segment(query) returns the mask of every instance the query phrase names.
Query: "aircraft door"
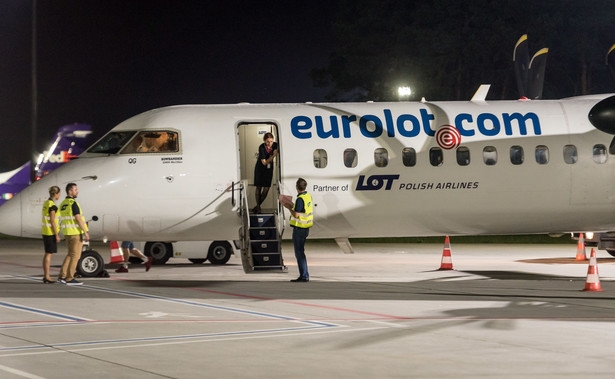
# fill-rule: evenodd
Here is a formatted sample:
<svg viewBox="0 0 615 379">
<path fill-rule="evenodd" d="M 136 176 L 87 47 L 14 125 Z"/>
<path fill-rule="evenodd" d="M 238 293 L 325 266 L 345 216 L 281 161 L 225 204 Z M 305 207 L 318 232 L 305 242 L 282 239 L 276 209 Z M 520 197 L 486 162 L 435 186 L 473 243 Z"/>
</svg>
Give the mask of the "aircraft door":
<svg viewBox="0 0 615 379">
<path fill-rule="evenodd" d="M 256 205 L 254 179 L 255 166 L 257 162 L 259 146 L 263 143 L 263 138 L 265 133 L 269 132 L 273 134 L 275 142 L 278 142 L 277 126 L 272 123 L 241 123 L 238 127 L 238 135 L 240 154 L 239 160 L 240 166 L 240 180 L 247 180 L 248 186 L 246 193 L 248 200 L 248 204 L 250 209 Z M 280 178 L 279 171 L 280 164 L 279 157 L 273 160 L 273 175 L 270 189 L 268 194 L 261 206 L 262 209 L 272 210 L 277 209 L 278 205 L 279 179 Z"/>
</svg>

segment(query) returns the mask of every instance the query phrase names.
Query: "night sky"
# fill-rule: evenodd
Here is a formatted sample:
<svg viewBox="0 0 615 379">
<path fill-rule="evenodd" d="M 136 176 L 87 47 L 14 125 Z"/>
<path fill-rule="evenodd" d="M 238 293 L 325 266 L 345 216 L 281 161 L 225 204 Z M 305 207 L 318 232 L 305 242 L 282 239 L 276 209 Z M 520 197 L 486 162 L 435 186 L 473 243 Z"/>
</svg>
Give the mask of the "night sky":
<svg viewBox="0 0 615 379">
<path fill-rule="evenodd" d="M 88 123 L 93 126 L 95 137 L 100 137 L 119 122 L 149 109 L 176 104 L 257 103 L 323 101 L 327 89 L 315 88 L 309 75 L 312 69 L 325 66 L 333 45 L 331 34 L 332 7 L 328 1 L 314 0 L 294 5 L 290 1 L 271 6 L 266 2 L 252 2 L 228 0 L 201 1 L 163 0 L 37 0 L 37 66 L 38 88 L 37 148 L 42 151 L 59 126 L 76 122 Z M 31 157 L 31 92 L 32 0 L 0 0 L 0 125 L 4 136 L 0 141 L 0 172 L 16 168 Z"/>
</svg>

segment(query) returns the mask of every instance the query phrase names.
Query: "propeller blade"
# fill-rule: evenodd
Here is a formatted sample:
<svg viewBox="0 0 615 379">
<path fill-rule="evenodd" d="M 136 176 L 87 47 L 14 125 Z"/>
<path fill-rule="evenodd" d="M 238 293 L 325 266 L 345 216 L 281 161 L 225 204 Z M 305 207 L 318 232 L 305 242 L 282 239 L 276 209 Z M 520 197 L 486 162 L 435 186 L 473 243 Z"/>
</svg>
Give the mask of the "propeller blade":
<svg viewBox="0 0 615 379">
<path fill-rule="evenodd" d="M 615 80 L 615 58 L 612 57 L 615 55 L 615 43 L 608 51 L 606 55 L 606 64 L 608 67 L 611 75 Z"/>
<path fill-rule="evenodd" d="M 519 97 L 527 97 L 529 67 L 530 63 L 528 45 L 527 34 L 524 34 L 516 43 L 513 53 L 513 58 L 516 80 L 519 93 Z"/>
<path fill-rule="evenodd" d="M 542 95 L 547 56 L 548 50 L 547 48 L 543 48 L 536 53 L 532 58 L 530 62 L 529 71 L 529 76 L 528 97 L 531 99 L 540 99 Z"/>
</svg>

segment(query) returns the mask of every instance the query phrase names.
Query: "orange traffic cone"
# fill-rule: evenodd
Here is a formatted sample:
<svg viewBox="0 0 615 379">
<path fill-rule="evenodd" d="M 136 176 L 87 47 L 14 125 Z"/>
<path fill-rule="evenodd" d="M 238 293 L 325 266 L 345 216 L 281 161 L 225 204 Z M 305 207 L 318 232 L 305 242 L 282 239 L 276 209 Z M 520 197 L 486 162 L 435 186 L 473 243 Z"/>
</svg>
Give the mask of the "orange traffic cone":
<svg viewBox="0 0 615 379">
<path fill-rule="evenodd" d="M 451 248 L 449 238 L 449 236 L 446 236 L 441 263 L 439 270 L 453 270 L 453 267 L 451 253 Z"/>
<path fill-rule="evenodd" d="M 120 250 L 119 246 L 118 241 L 111 241 L 110 243 L 111 257 L 110 262 L 112 263 L 121 262 L 124 260 L 122 252 Z"/>
<path fill-rule="evenodd" d="M 589 263 L 587 277 L 585 287 L 582 291 L 602 291 L 600 283 L 597 265 L 597 261 L 594 249 L 592 247 Z"/>
<path fill-rule="evenodd" d="M 583 233 L 581 233 L 579 237 L 577 251 L 575 260 L 587 260 L 585 248 L 584 239 Z"/>
</svg>

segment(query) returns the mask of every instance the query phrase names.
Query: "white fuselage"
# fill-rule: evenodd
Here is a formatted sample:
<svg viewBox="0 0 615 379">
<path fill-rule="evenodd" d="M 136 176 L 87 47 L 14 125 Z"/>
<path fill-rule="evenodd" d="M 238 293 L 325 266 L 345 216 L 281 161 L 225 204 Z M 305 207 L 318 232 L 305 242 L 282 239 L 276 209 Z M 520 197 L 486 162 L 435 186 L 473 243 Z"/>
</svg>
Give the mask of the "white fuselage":
<svg viewBox="0 0 615 379">
<path fill-rule="evenodd" d="M 309 237 L 331 238 L 542 233 L 615 230 L 615 192 L 612 185 L 615 174 L 615 160 L 607 153 L 613 136 L 595 129 L 586 117 L 592 107 L 607 95 L 550 101 L 507 101 L 419 103 L 373 103 L 174 106 L 150 111 L 134 117 L 113 128 L 110 132 L 171 130 L 178 133 L 178 152 L 142 152 L 103 154 L 87 152 L 31 186 L 0 208 L 0 233 L 32 237 L 40 236 L 40 211 L 50 185 L 79 184 L 79 201 L 87 220 L 97 215 L 98 220 L 89 223 L 92 238 L 118 240 L 164 240 L 169 241 L 226 240 L 237 239 L 242 220 L 238 215 L 241 180 L 250 180 L 258 145 L 247 148 L 239 129 L 265 125 L 274 129 L 279 148 L 273 187 L 283 194 L 296 196 L 295 183 L 298 177 L 306 178 L 314 203 L 315 224 Z M 461 133 L 462 165 L 458 161 L 458 149 L 441 149 L 434 134 L 450 124 Z M 356 164 L 344 163 L 348 149 L 356 151 Z M 573 163 L 564 160 L 572 145 L 578 152 Z M 523 148 L 523 161 L 513 165 L 511 160 Z M 415 164 L 403 154 L 411 149 L 415 151 Z M 278 194 L 272 190 L 268 198 L 275 208 Z M 485 163 L 496 150 L 497 162 L 491 166 Z M 387 164 L 381 163 L 385 152 Z"/>
</svg>

